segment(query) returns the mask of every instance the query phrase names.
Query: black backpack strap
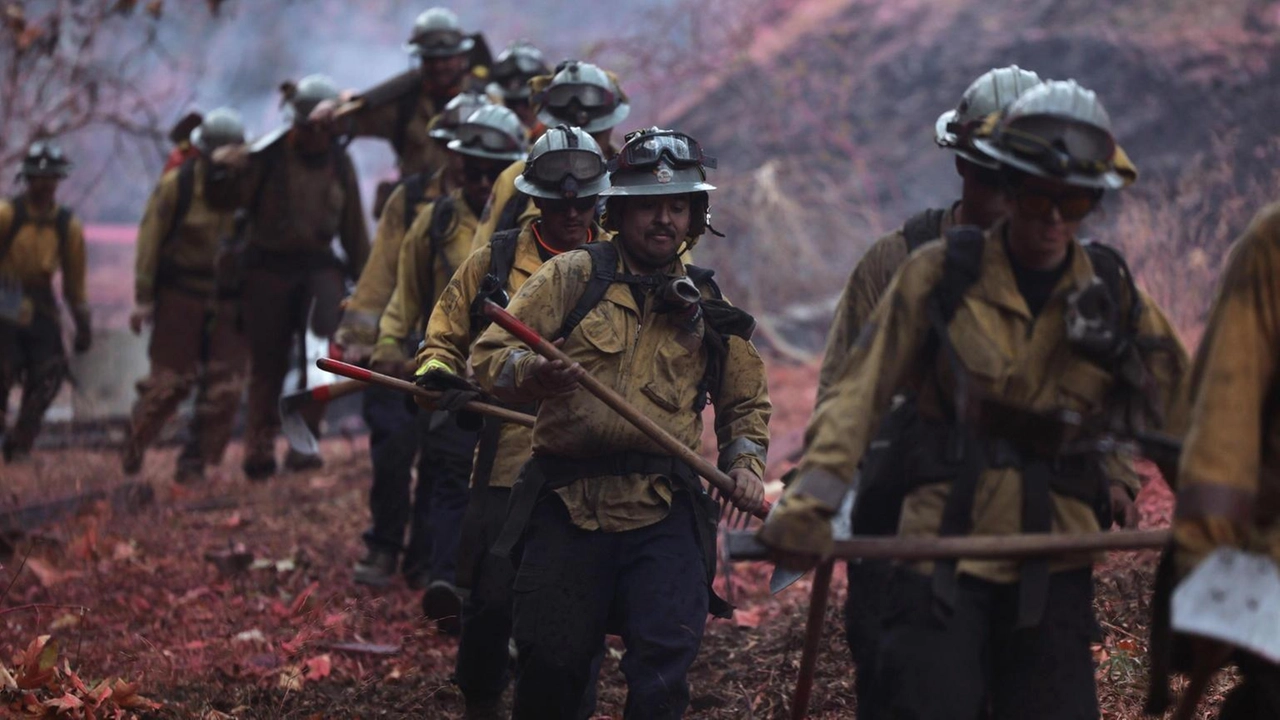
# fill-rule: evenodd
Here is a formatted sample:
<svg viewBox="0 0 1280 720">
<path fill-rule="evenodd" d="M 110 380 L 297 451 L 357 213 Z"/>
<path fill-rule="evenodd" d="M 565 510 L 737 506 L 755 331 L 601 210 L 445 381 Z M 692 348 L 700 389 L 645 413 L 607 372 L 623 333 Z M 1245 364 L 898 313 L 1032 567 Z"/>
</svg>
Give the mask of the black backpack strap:
<svg viewBox="0 0 1280 720">
<path fill-rule="evenodd" d="M 511 197 L 503 207 L 494 231 L 499 231 L 517 228 L 519 218 L 528 206 L 531 197 L 526 194 L 518 191 Z"/>
<path fill-rule="evenodd" d="M 921 246 L 942 236 L 942 222 L 948 211 L 941 209 L 927 209 L 914 215 L 907 220 L 903 227 L 903 233 L 907 243 L 908 252 L 913 252 Z"/>
<path fill-rule="evenodd" d="M 179 166 L 177 180 L 177 189 L 178 193 L 173 215 L 166 233 L 161 242 L 162 248 L 170 243 L 177 233 L 180 226 L 190 209 L 194 194 L 195 172 L 195 158 L 188 158 Z"/>
<path fill-rule="evenodd" d="M 1082 244 L 1088 254 L 1096 276 L 1101 280 L 1117 303 L 1125 309 L 1126 330 L 1136 333 L 1138 322 L 1143 311 L 1141 296 L 1124 257 L 1116 248 L 1096 241 L 1088 241 Z"/>
<path fill-rule="evenodd" d="M 61 261 L 65 262 L 67 255 L 67 245 L 69 240 L 70 226 L 73 216 L 72 211 L 68 208 L 60 206 L 57 210 L 55 217 L 55 228 L 58 240 L 59 248 L 59 256 Z"/>
<path fill-rule="evenodd" d="M 445 195 L 435 199 L 427 231 L 429 254 L 425 269 L 429 280 L 428 291 L 420 297 L 423 322 L 429 318 L 436 292 L 434 266 L 437 257 L 444 258 L 443 245 L 453 230 L 457 222 L 457 213 L 455 199 L 450 195 Z M 445 267 L 448 275 L 452 274 L 453 268 Z"/>
<path fill-rule="evenodd" d="M 426 178 L 424 173 L 415 173 L 403 178 L 401 182 L 404 192 L 403 228 L 407 232 L 416 218 L 418 204 L 422 202 L 425 196 L 426 188 Z"/>
<path fill-rule="evenodd" d="M 575 306 L 566 317 L 561 327 L 552 340 L 567 338 L 593 308 L 601 301 L 611 285 L 615 282 L 617 276 L 616 267 L 618 260 L 618 250 L 612 242 L 598 242 L 585 245 L 575 252 L 587 252 L 591 258 L 592 274 L 583 292 Z"/>
<path fill-rule="evenodd" d="M 405 93 L 397 98 L 395 126 L 391 143 L 398 157 L 403 156 L 407 137 L 407 130 L 417 106 L 421 91 L 420 86 L 413 91 Z"/>
<path fill-rule="evenodd" d="M 470 306 L 471 326 L 473 337 L 478 335 L 490 322 L 483 312 L 483 302 L 491 300 L 505 309 L 510 299 L 506 289 L 514 262 L 520 230 L 515 228 L 495 233 L 489 242 L 490 260 L 489 271 L 482 279 Z"/>
</svg>

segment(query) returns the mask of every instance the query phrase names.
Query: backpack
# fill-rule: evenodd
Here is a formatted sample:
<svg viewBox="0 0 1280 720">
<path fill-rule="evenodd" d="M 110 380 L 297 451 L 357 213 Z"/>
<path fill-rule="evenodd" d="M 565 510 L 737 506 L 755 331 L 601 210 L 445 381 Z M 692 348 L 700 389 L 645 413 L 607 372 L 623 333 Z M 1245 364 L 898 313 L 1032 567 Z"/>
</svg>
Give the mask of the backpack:
<svg viewBox="0 0 1280 720">
<path fill-rule="evenodd" d="M 19 195 L 12 198 L 11 203 L 13 214 L 8 232 L 0 241 L 0 262 L 7 256 L 20 230 L 31 221 L 25 199 L 25 195 Z M 72 216 L 71 209 L 59 205 L 55 214 L 55 229 L 57 234 L 60 258 L 65 258 Z"/>
<path fill-rule="evenodd" d="M 686 269 L 689 278 L 700 290 L 709 291 L 711 297 L 701 300 L 704 323 L 703 345 L 707 353 L 706 367 L 698 385 L 698 392 L 692 409 L 699 412 L 717 396 L 727 351 L 728 336 L 733 335 L 749 341 L 755 327 L 755 319 L 748 313 L 725 302 L 718 284 L 713 280 L 714 271 L 689 264 Z M 666 276 L 640 276 L 617 272 L 618 250 L 613 241 L 590 243 L 576 250 L 589 253 L 593 272 L 582 294 L 551 341 L 568 337 L 590 311 L 596 307 L 613 284 L 620 283 L 653 287 L 666 281 Z"/>
<path fill-rule="evenodd" d="M 521 233 L 520 228 L 511 228 L 495 233 L 490 240 L 490 265 L 488 273 L 484 276 L 471 303 L 470 310 L 472 336 L 477 337 L 490 323 L 483 310 L 484 301 L 492 301 L 506 309 L 510 299 L 506 289 L 511 270 L 514 264 L 518 239 Z"/>
<path fill-rule="evenodd" d="M 429 247 L 429 260 L 426 266 L 429 291 L 422 294 L 419 299 L 421 306 L 422 317 L 424 322 L 430 317 L 436 289 L 435 284 L 434 262 L 444 244 L 457 225 L 457 216 L 456 201 L 452 195 L 444 195 L 434 201 L 427 231 Z M 446 268 L 447 274 L 452 275 L 452 268 Z M 406 197 L 406 207 L 408 207 L 408 197 Z"/>
</svg>

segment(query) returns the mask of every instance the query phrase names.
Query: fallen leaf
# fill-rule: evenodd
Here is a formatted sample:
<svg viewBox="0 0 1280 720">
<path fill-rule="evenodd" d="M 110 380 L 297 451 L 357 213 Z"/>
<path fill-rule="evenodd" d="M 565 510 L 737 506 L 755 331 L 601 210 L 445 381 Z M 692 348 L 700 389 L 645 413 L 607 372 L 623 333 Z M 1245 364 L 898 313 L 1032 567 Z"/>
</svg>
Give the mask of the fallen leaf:
<svg viewBox="0 0 1280 720">
<path fill-rule="evenodd" d="M 306 670 L 305 675 L 306 679 L 311 681 L 323 679 L 329 676 L 332 670 L 331 655 L 325 654 L 308 659 L 305 663 Z"/>
<path fill-rule="evenodd" d="M 288 691 L 296 691 L 301 689 L 304 683 L 304 678 L 301 671 L 296 666 L 290 666 L 280 673 L 277 685 L 280 689 Z"/>
<path fill-rule="evenodd" d="M 238 511 L 235 511 L 228 516 L 221 524 L 222 527 L 229 528 L 237 528 L 244 524 L 244 520 Z"/>
<path fill-rule="evenodd" d="M 398 654 L 401 650 L 401 646 L 397 645 L 368 643 L 362 642 L 342 642 L 338 643 L 331 643 L 323 645 L 328 649 L 336 651 L 361 654 L 380 655 L 393 655 Z"/>
<path fill-rule="evenodd" d="M 140 684 L 127 682 L 121 679 L 116 681 L 111 690 L 116 704 L 125 709 L 160 709 L 162 705 L 137 694 Z"/>
<path fill-rule="evenodd" d="M 49 626 L 50 631 L 57 631 L 76 626 L 80 623 L 80 617 L 78 614 L 66 613 L 55 619 Z"/>
<path fill-rule="evenodd" d="M 112 550 L 112 560 L 120 562 L 132 559 L 137 555 L 137 547 L 135 542 L 131 540 L 127 542 L 116 542 Z"/>
<path fill-rule="evenodd" d="M 82 573 L 75 571 L 62 571 L 37 558 L 28 558 L 25 567 L 29 568 L 43 587 L 50 588 L 68 579 L 80 576 Z"/>
<path fill-rule="evenodd" d="M 312 582 L 309 586 L 302 591 L 295 599 L 290 609 L 290 616 L 296 616 L 302 614 L 308 607 L 309 602 L 313 594 L 319 587 L 319 582 Z"/>
<path fill-rule="evenodd" d="M 50 643 L 50 635 L 42 635 L 33 640 L 19 658 L 19 664 L 15 681 L 19 688 L 26 690 L 36 689 L 45 686 L 53 679 L 55 672 L 57 649 L 56 643 Z"/>
<path fill-rule="evenodd" d="M 63 712 L 81 708 L 85 705 L 82 700 L 66 692 L 63 696 L 44 701 L 43 706 L 53 708 L 59 712 Z"/>
<path fill-rule="evenodd" d="M 4 665 L 0 662 L 0 688 L 7 690 L 16 690 L 18 686 L 13 676 Z"/>
<path fill-rule="evenodd" d="M 337 483 L 337 477 L 329 475 L 311 477 L 308 483 L 310 489 L 315 490 L 327 490 L 333 488 Z"/>
<path fill-rule="evenodd" d="M 257 628 L 241 632 L 232 637 L 232 642 L 265 642 L 266 638 L 262 631 Z"/>
<path fill-rule="evenodd" d="M 760 625 L 761 619 L 761 610 L 757 608 L 751 609 L 735 609 L 733 618 L 736 626 L 740 628 L 756 628 Z"/>
</svg>

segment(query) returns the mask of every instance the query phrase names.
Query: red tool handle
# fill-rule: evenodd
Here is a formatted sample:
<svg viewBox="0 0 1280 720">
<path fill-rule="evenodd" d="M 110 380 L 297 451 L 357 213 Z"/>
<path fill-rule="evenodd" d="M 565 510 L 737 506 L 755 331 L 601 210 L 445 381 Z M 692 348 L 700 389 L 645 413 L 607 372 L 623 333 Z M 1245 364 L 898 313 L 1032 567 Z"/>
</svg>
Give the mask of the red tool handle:
<svg viewBox="0 0 1280 720">
<path fill-rule="evenodd" d="M 587 375 L 581 379 L 581 385 L 664 449 L 687 464 L 721 492 L 724 497 L 729 497 L 736 485 L 735 481 L 697 453 L 686 446 L 629 403 L 623 397 L 591 375 Z M 571 365 L 575 362 L 557 347 L 542 337 L 534 330 L 501 307 L 490 301 L 484 303 L 484 314 L 492 321 L 512 334 L 540 355 L 551 360 L 559 360 Z M 762 500 L 762 505 L 753 512 L 756 517 L 764 518 L 772 507 L 768 500 Z"/>
</svg>

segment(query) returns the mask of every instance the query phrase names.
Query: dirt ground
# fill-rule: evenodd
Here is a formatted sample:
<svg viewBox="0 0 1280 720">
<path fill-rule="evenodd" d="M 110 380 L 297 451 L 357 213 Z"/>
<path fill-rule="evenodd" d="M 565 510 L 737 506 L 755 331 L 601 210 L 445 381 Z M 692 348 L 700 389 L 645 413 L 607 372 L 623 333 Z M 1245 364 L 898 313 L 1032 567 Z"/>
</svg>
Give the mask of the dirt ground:
<svg viewBox="0 0 1280 720">
<path fill-rule="evenodd" d="M 420 616 L 418 593 L 398 584 L 378 593 L 350 582 L 350 567 L 362 549 L 358 538 L 367 521 L 368 454 L 365 438 L 326 440 L 324 470 L 280 476 L 265 484 L 250 484 L 238 473 L 239 449 L 234 445 L 222 471 L 194 490 L 169 483 L 175 451 L 152 452 L 141 477 L 156 489 L 155 503 L 139 512 L 117 512 L 104 501 L 78 516 L 10 540 L 0 572 L 0 717 L 112 717 L 130 714 L 161 718 L 461 718 L 461 697 L 450 681 L 456 644 Z M 810 586 L 807 579 L 774 598 L 767 593 L 768 565 L 739 564 L 732 573 L 738 611 L 733 621 L 712 620 L 692 680 L 691 718 L 786 718 L 799 659 Z M 1145 686 L 1146 616 L 1155 553 L 1117 554 L 1098 571 L 1098 615 L 1103 633 L 1095 651 L 1104 718 L 1138 718 Z M 72 450 L 37 453 L 29 465 L 1 468 L 0 510 L 85 489 L 109 487 L 124 482 L 112 453 Z M 843 573 L 838 569 L 813 698 L 811 718 L 853 718 L 853 676 L 842 634 Z M 620 717 L 625 691 L 617 664 L 622 647 L 614 643 L 601 677 L 599 717 Z M 1167 523 L 1173 500 L 1158 480 L 1141 497 L 1145 526 Z M 801 412 L 782 401 L 779 411 L 784 418 Z"/>
</svg>

